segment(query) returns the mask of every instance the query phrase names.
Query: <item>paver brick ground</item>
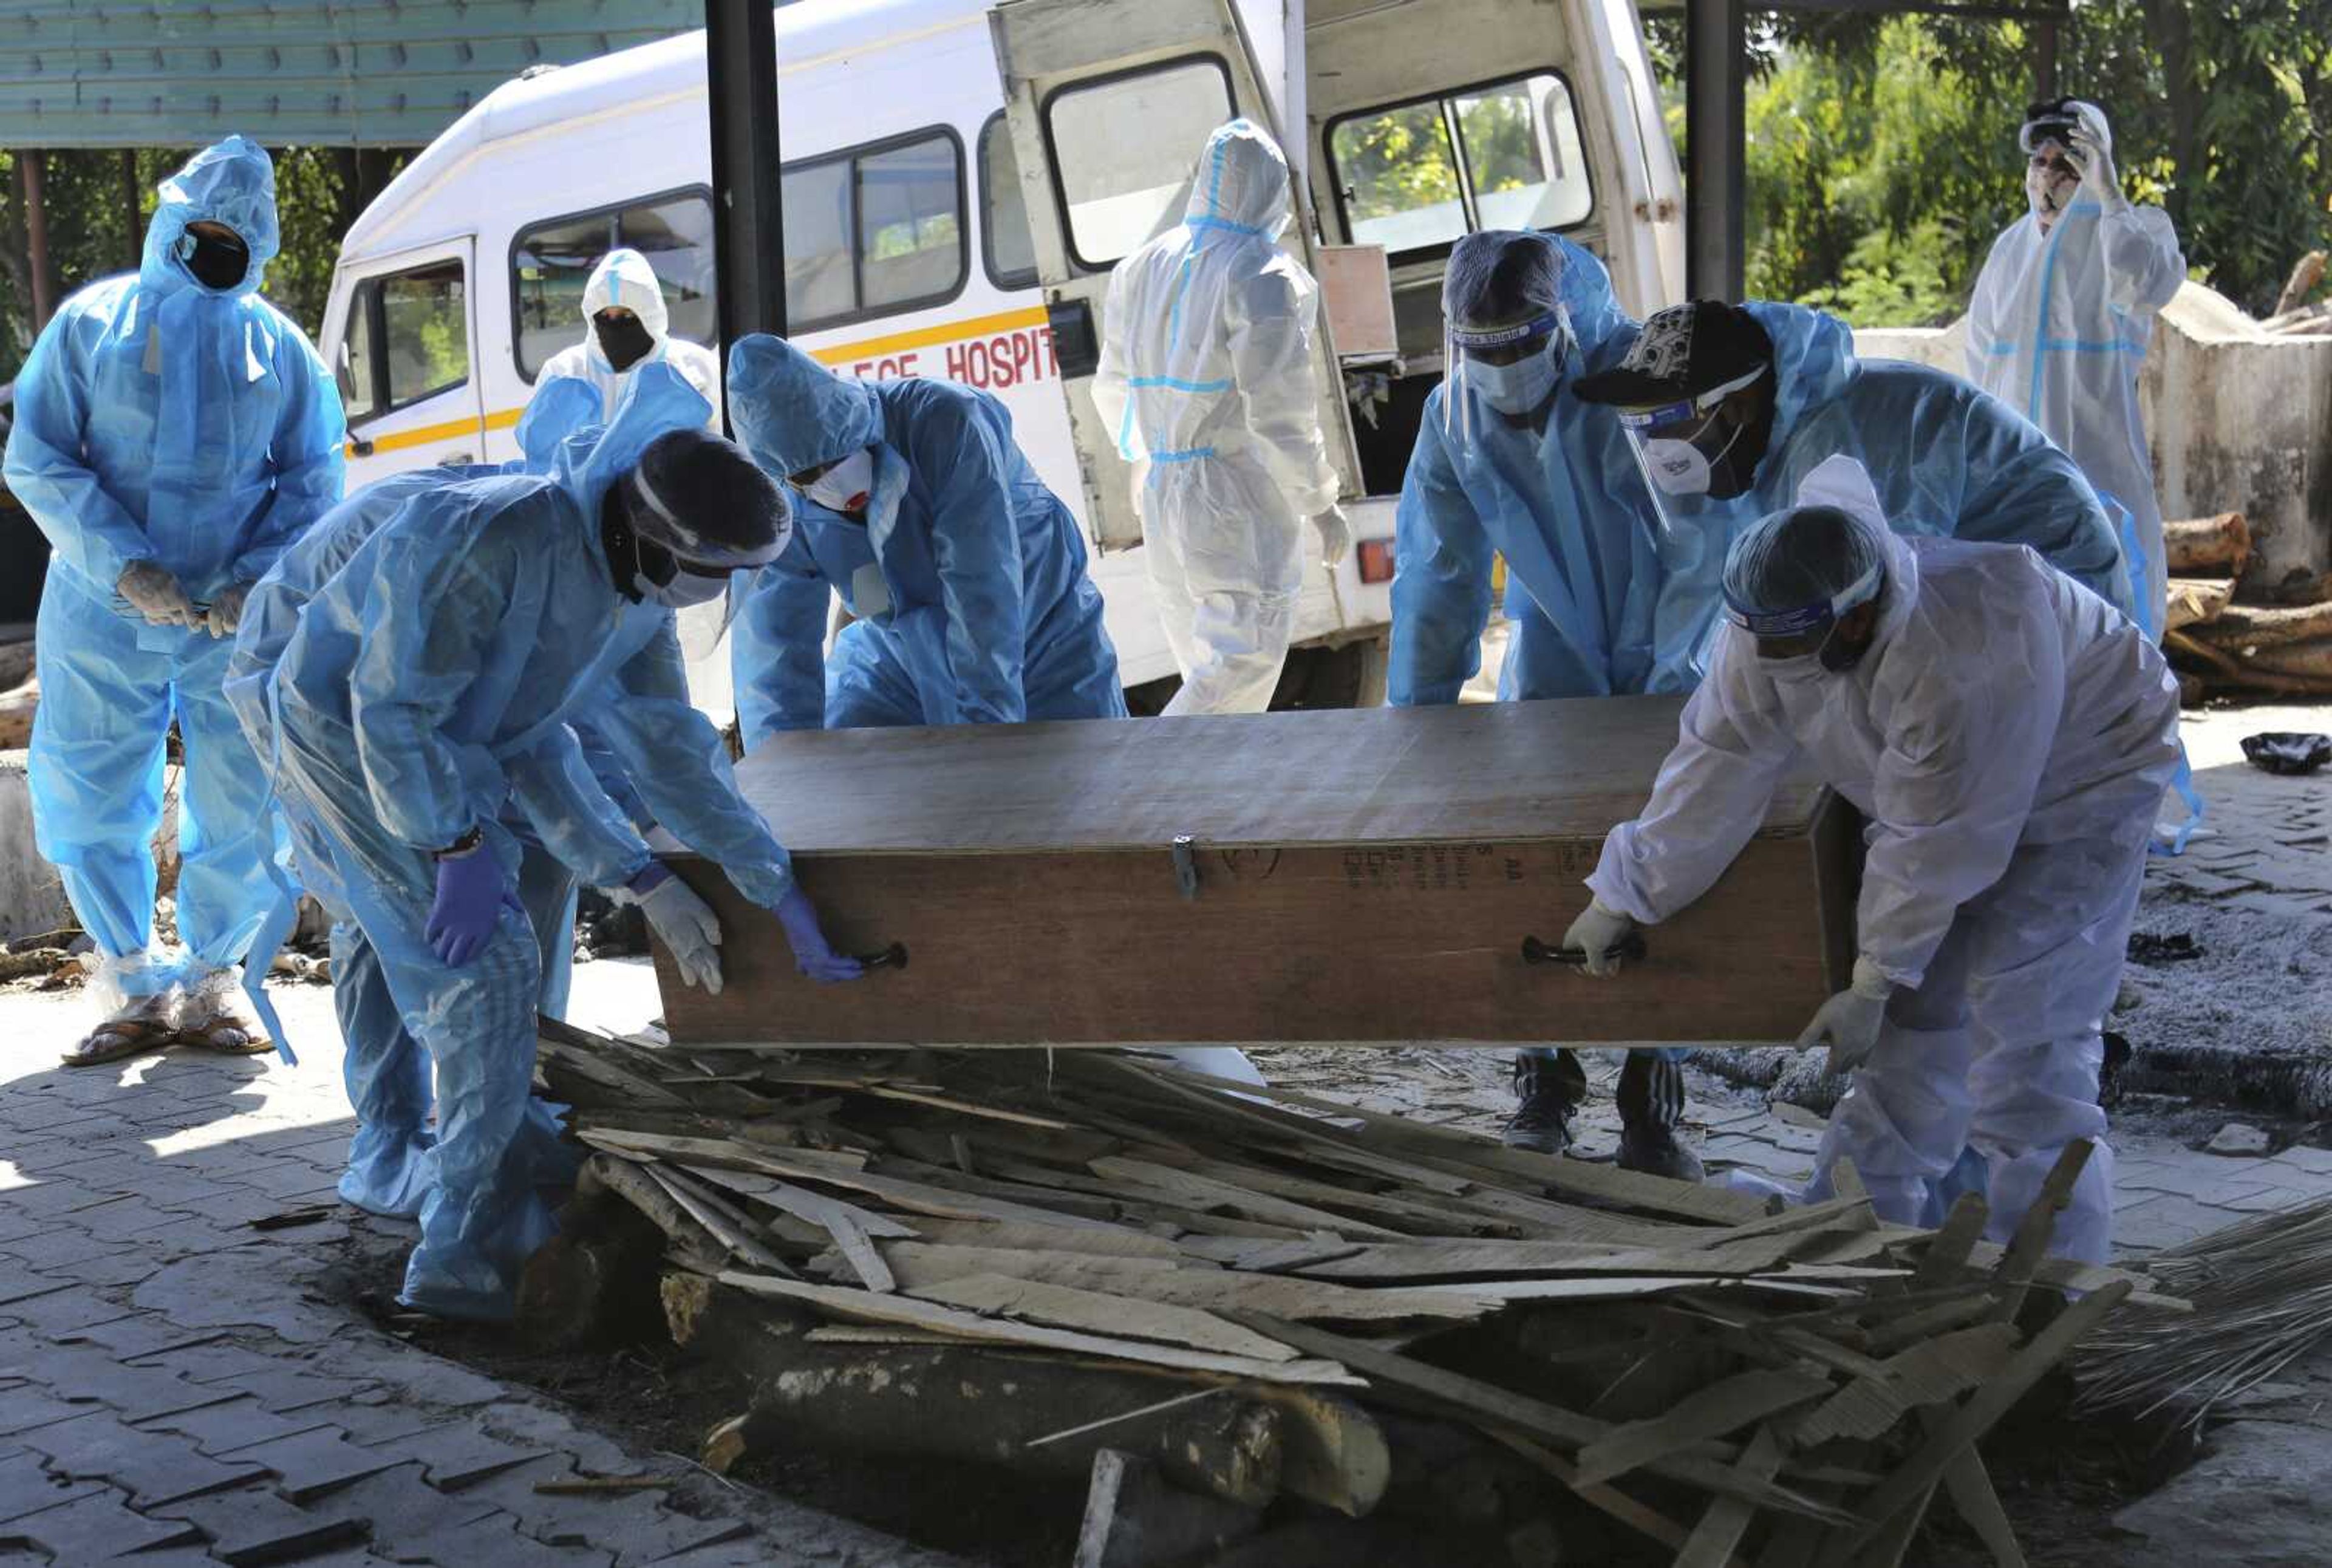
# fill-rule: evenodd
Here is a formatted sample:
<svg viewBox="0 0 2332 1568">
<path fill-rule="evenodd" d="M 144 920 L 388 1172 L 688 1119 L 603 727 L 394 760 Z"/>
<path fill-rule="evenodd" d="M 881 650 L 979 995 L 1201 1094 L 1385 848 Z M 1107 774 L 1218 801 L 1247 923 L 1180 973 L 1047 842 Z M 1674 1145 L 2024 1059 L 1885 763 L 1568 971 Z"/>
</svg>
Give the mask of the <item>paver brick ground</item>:
<svg viewBox="0 0 2332 1568">
<path fill-rule="evenodd" d="M 328 990 L 299 987 L 279 993 L 303 1065 L 172 1053 L 88 1069 L 63 1069 L 55 1054 L 87 1027 L 78 997 L 0 997 L 0 1567 L 128 1561 L 142 1568 L 286 1562 L 335 1568 L 440 1563 L 451 1568 L 613 1568 L 722 1544 L 739 1544 L 746 1561 L 937 1568 L 954 1560 L 749 1488 L 719 1489 L 672 1458 L 638 1453 L 540 1399 L 386 1334 L 320 1280 L 350 1221 L 333 1194 L 349 1128 Z M 587 1022 L 635 1028 L 655 1010 L 653 981 L 644 965 L 591 964 L 578 975 L 578 1002 L 614 997 L 626 1011 Z M 493 1484 L 521 1469 L 542 1475 L 656 1473 L 668 1487 L 610 1499 L 537 1496 L 527 1483 Z M 259 1232 L 249 1222 L 314 1207 L 320 1220 Z"/>
</svg>

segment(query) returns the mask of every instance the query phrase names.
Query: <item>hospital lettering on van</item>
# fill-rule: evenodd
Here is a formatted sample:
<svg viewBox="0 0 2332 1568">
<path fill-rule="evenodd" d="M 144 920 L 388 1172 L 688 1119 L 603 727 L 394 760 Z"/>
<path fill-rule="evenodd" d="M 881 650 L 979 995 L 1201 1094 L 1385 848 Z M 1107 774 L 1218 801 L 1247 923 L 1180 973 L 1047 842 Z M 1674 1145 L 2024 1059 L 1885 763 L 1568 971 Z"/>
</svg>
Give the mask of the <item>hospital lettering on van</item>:
<svg viewBox="0 0 2332 1568">
<path fill-rule="evenodd" d="M 1036 327 L 945 344 L 942 368 L 928 372 L 922 363 L 929 351 L 921 349 L 851 361 L 848 372 L 856 378 L 880 379 L 935 374 L 978 389 L 1002 390 L 1028 382 L 1058 378 L 1050 328 Z"/>
</svg>

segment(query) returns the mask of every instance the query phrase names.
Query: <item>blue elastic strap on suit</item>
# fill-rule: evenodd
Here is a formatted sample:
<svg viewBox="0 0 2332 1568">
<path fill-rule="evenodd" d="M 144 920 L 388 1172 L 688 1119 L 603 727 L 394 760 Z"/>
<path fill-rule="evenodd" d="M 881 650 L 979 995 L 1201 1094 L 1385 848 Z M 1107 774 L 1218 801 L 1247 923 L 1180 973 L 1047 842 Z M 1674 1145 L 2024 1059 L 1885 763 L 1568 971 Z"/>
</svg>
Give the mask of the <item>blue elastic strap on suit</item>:
<svg viewBox="0 0 2332 1568">
<path fill-rule="evenodd" d="M 2109 493 L 2099 490 L 2099 499 L 2110 514 L 2118 519 L 2118 531 L 2141 631 L 2159 645 L 2161 630 L 2153 602 L 2143 541 L 2138 537 L 2134 515 Z M 2171 856 L 2183 855 L 2196 830 L 2203 824 L 2205 806 L 2193 783 L 2192 768 L 2182 737 L 2178 741 L 2178 762 L 2170 787 L 2187 808 L 2187 815 L 2166 843 L 2150 837 L 2148 846 L 2151 854 Z"/>
</svg>

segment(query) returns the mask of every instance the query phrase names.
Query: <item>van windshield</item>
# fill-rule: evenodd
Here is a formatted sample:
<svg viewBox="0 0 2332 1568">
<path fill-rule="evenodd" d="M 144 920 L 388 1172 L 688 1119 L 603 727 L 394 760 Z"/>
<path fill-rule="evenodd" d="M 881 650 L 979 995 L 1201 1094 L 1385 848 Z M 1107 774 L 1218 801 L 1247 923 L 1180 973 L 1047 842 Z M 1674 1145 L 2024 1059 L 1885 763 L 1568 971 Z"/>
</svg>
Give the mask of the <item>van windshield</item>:
<svg viewBox="0 0 2332 1568">
<path fill-rule="evenodd" d="M 1563 229 L 1584 222 L 1593 207 L 1577 113 L 1567 84 L 1553 73 L 1536 74 L 1342 117 L 1329 129 L 1329 146 L 1347 234 L 1353 244 L 1383 245 L 1395 259 L 1451 245 L 1467 233 L 1483 229 Z"/>
</svg>

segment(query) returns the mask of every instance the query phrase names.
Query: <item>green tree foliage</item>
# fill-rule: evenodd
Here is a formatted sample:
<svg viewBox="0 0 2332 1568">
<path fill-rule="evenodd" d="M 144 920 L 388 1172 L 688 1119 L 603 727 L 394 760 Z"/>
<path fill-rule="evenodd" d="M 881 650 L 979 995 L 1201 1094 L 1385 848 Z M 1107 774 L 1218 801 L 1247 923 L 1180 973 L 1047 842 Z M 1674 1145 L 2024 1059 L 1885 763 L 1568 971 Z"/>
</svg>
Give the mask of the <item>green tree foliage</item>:
<svg viewBox="0 0 2332 1568">
<path fill-rule="evenodd" d="M 2025 211 L 2015 130 L 2034 91 L 2033 37 L 2018 23 L 1905 16 L 1799 14 L 1770 15 L 1753 24 L 1753 78 L 1748 102 L 1748 285 L 1752 295 L 1821 304 L 1863 325 L 1927 324 L 1959 313 L 1997 234 Z M 2332 0 L 2105 0 L 2079 5 L 2060 30 L 2059 90 L 2098 100 L 2114 124 L 2116 162 L 2128 195 L 2168 208 L 2194 274 L 2256 314 L 2269 311 L 2298 256 L 2332 240 Z M 1649 29 L 1682 148 L 1677 78 L 1682 32 L 1672 17 L 1658 16 Z"/>
<path fill-rule="evenodd" d="M 52 150 L 42 158 L 53 301 L 60 302 L 88 283 L 138 268 L 158 183 L 184 163 L 187 150 L 146 148 L 127 153 L 110 149 Z M 361 191 L 382 185 L 404 155 L 369 153 L 360 179 L 358 153 L 346 148 L 271 148 L 275 162 L 282 250 L 266 272 L 263 293 L 314 337 L 320 330 L 341 237 L 362 208 Z M 32 345 L 33 287 L 19 151 L 0 148 L 0 383 L 11 379 Z"/>
</svg>

